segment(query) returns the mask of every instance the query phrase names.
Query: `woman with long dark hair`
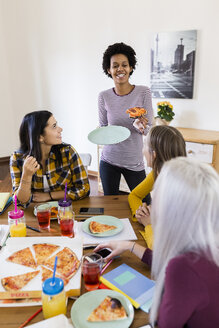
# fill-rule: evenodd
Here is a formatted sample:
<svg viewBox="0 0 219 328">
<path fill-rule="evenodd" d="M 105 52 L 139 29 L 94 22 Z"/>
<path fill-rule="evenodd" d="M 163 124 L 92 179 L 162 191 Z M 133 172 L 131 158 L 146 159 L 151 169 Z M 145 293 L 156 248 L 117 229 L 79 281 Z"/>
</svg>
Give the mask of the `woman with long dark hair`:
<svg viewBox="0 0 219 328">
<path fill-rule="evenodd" d="M 18 200 L 21 205 L 26 206 L 31 202 L 42 202 L 61 199 L 64 195 L 65 184 L 67 183 L 68 197 L 74 200 L 80 199 L 89 195 L 90 188 L 87 175 L 81 160 L 77 152 L 71 145 L 63 143 L 61 134 L 62 128 L 57 125 L 57 122 L 52 113 L 48 111 L 35 111 L 25 115 L 21 124 L 19 133 L 20 139 L 20 148 L 12 154 L 10 161 L 10 168 L 12 181 L 13 191 L 17 196 Z"/>
</svg>

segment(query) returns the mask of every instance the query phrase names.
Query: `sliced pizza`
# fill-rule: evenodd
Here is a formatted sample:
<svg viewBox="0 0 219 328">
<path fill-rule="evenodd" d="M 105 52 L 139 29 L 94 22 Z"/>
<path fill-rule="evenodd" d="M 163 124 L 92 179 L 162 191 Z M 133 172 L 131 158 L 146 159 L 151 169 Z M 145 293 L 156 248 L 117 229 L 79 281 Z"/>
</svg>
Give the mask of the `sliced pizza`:
<svg viewBox="0 0 219 328">
<path fill-rule="evenodd" d="M 31 251 L 29 247 L 23 249 L 13 253 L 13 254 L 6 259 L 6 260 L 14 263 L 19 264 L 30 267 L 35 269 L 37 266 L 36 262 Z"/>
<path fill-rule="evenodd" d="M 57 218 L 58 212 L 58 207 L 57 207 L 53 206 L 55 207 L 51 207 L 50 212 L 51 218 Z"/>
<path fill-rule="evenodd" d="M 41 244 L 34 244 L 33 247 L 34 249 L 37 262 L 37 266 L 38 265 L 44 264 L 42 263 L 59 248 L 59 246 L 51 244 L 43 243 Z"/>
<path fill-rule="evenodd" d="M 116 229 L 117 227 L 113 225 L 109 225 L 100 223 L 96 221 L 91 221 L 89 225 L 89 228 L 91 232 L 95 234 L 100 233 L 101 233 L 112 230 Z"/>
<path fill-rule="evenodd" d="M 15 291 L 20 290 L 29 283 L 29 281 L 33 279 L 36 275 L 37 276 L 40 271 L 38 270 L 39 271 L 29 272 L 27 273 L 14 276 L 5 277 L 1 279 L 2 286 L 8 291 Z"/>
<path fill-rule="evenodd" d="M 127 110 L 126 111 L 127 115 L 128 113 L 130 118 L 134 118 L 134 119 L 138 118 L 147 113 L 147 112 L 144 108 L 138 107 L 135 107 L 131 108 Z"/>
<path fill-rule="evenodd" d="M 87 319 L 87 321 L 93 322 L 102 321 L 110 321 L 123 319 L 127 318 L 127 315 L 125 309 L 122 305 L 120 301 L 118 299 L 107 296 L 99 305 L 98 307 L 94 309 Z"/>
<path fill-rule="evenodd" d="M 52 268 L 54 267 L 55 257 L 57 256 L 58 258 L 57 263 L 56 272 L 64 277 L 69 278 L 73 276 L 76 272 L 80 264 L 80 262 L 77 257 L 75 253 L 70 249 L 66 247 L 64 249 L 59 252 L 54 256 L 44 261 L 44 265 L 50 267 L 48 268 Z"/>
<path fill-rule="evenodd" d="M 46 268 L 42 266 L 41 268 L 42 270 L 42 281 L 44 281 L 49 278 L 52 278 L 53 276 L 53 270 Z M 56 274 L 55 276 L 62 279 L 64 283 L 64 285 L 67 285 L 69 281 L 69 279 L 60 275 Z"/>
</svg>

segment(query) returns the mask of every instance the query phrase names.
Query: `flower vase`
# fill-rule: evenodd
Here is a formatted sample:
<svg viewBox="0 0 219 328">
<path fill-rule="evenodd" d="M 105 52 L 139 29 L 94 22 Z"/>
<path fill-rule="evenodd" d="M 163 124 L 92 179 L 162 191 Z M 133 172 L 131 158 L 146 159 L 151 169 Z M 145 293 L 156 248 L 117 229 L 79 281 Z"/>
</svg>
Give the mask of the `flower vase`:
<svg viewBox="0 0 219 328">
<path fill-rule="evenodd" d="M 167 121 L 164 119 L 159 118 L 161 117 L 156 117 L 154 118 L 155 124 L 153 125 L 169 125 L 171 121 Z"/>
</svg>

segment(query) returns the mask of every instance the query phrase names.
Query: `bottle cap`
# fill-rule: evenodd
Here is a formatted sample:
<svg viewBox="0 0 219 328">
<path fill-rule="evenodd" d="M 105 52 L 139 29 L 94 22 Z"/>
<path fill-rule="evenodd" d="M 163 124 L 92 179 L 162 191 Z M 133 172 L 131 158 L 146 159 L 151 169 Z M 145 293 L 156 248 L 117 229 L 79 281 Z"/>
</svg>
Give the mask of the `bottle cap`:
<svg viewBox="0 0 219 328">
<path fill-rule="evenodd" d="M 58 201 L 58 205 L 62 207 L 67 207 L 71 206 L 72 202 L 70 199 L 68 199 L 66 200 L 62 199 Z"/>
<path fill-rule="evenodd" d="M 49 278 L 44 281 L 42 287 L 43 293 L 47 294 L 48 295 L 55 295 L 61 292 L 64 288 L 64 283 L 62 279 L 60 278 L 55 277 L 53 282 L 53 278 Z"/>
<path fill-rule="evenodd" d="M 23 217 L 24 215 L 24 211 L 19 209 L 20 210 L 15 211 L 17 212 L 13 211 L 9 211 L 8 213 L 8 217 L 11 219 L 18 219 Z"/>
</svg>

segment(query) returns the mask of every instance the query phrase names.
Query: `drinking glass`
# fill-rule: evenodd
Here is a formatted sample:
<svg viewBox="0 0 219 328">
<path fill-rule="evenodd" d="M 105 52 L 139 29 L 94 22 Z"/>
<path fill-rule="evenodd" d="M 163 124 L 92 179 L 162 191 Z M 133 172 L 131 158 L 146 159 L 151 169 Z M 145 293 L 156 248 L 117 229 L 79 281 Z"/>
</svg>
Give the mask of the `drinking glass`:
<svg viewBox="0 0 219 328">
<path fill-rule="evenodd" d="M 103 260 L 102 256 L 96 253 L 90 253 L 88 254 L 83 256 L 82 261 L 82 271 L 84 280 L 85 288 L 89 291 L 91 291 L 97 289 L 99 285 L 99 280 L 100 274 L 102 267 Z"/>
<path fill-rule="evenodd" d="M 61 234 L 62 236 L 71 237 L 71 238 L 74 237 L 74 219 L 75 215 L 73 211 L 71 210 L 69 210 L 65 212 L 63 210 L 63 212 L 59 214 L 60 226 Z"/>
<path fill-rule="evenodd" d="M 36 212 L 38 220 L 39 228 L 42 229 L 50 230 L 50 211 L 51 209 L 49 204 L 48 203 L 44 203 L 39 205 L 36 207 Z"/>
</svg>

